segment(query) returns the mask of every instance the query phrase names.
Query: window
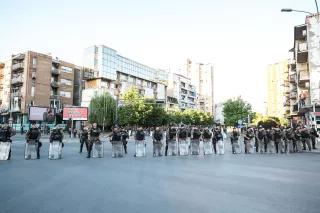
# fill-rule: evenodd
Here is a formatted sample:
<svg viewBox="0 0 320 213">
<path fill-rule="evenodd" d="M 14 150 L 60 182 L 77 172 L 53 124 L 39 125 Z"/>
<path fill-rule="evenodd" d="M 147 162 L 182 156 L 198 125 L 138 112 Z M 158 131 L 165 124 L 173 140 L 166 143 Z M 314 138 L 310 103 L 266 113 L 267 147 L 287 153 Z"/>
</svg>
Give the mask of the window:
<svg viewBox="0 0 320 213">
<path fill-rule="evenodd" d="M 32 67 L 35 68 L 36 68 L 37 63 L 37 59 L 35 58 L 33 58 L 32 63 Z"/>
<path fill-rule="evenodd" d="M 35 88 L 36 87 L 32 86 L 31 91 L 31 96 L 34 97 Z"/>
<path fill-rule="evenodd" d="M 72 81 L 67 79 L 62 79 L 60 80 L 61 84 L 70 85 L 71 86 L 72 85 Z"/>
<path fill-rule="evenodd" d="M 61 68 L 62 72 L 68 73 L 72 73 L 73 69 L 69 67 L 63 66 Z"/>
<path fill-rule="evenodd" d="M 71 92 L 60 91 L 60 96 L 62 97 L 71 98 Z"/>
</svg>

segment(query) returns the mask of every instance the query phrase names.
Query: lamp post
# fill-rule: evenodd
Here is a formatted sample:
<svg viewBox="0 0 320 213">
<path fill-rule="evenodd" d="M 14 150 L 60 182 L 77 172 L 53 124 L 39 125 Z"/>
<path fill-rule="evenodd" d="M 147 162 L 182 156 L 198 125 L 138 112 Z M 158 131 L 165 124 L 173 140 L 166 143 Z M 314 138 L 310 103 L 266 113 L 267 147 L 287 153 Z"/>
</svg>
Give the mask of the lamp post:
<svg viewBox="0 0 320 213">
<path fill-rule="evenodd" d="M 308 11 L 298 10 L 293 9 L 289 8 L 285 8 L 281 9 L 281 12 L 298 12 L 305 13 L 310 15 L 314 15 L 314 14 Z M 316 10 L 317 10 L 317 14 L 319 14 L 319 12 L 317 0 L 315 0 Z"/>
</svg>

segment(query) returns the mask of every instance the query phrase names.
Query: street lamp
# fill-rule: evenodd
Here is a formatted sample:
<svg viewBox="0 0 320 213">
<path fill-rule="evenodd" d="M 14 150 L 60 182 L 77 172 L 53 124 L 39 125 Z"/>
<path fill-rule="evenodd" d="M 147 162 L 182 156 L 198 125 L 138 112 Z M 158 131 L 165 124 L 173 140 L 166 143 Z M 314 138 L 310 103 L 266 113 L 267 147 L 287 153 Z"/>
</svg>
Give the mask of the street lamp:
<svg viewBox="0 0 320 213">
<path fill-rule="evenodd" d="M 280 10 L 282 11 L 280 12 L 297 12 L 306 13 L 310 15 L 315 15 L 312 13 L 307 11 L 297 10 L 289 8 L 284 8 Z M 316 10 L 317 10 L 317 14 L 319 14 L 319 12 L 317 0 L 315 0 Z"/>
<path fill-rule="evenodd" d="M 281 9 L 281 12 L 297 12 L 306 13 L 310 15 L 313 15 L 313 13 L 306 11 L 299 10 L 295 10 L 290 8 L 285 8 Z"/>
</svg>

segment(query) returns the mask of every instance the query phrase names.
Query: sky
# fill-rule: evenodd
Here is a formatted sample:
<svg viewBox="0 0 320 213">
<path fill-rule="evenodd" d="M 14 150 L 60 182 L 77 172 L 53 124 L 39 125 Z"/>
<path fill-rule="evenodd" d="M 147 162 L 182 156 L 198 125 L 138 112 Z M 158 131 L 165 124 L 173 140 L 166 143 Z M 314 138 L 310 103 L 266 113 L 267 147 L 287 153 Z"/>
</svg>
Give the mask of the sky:
<svg viewBox="0 0 320 213">
<path fill-rule="evenodd" d="M 103 44 L 116 50 L 122 55 L 149 66 L 176 72 L 181 69 L 187 58 L 197 62 L 210 63 L 214 64 L 215 76 L 215 103 L 221 102 L 227 99 L 241 95 L 245 100 L 252 104 L 254 111 L 265 112 L 266 91 L 266 71 L 268 65 L 290 57 L 288 50 L 293 47 L 293 26 L 304 23 L 305 13 L 280 13 L 281 8 L 290 8 L 315 12 L 316 8 L 313 0 L 182 0 L 130 0 L 4 0 L 0 0 L 0 61 L 5 59 L 10 55 L 29 50 L 45 53 L 49 53 L 63 60 L 72 62 L 78 65 L 82 65 L 83 49 L 96 44 Z"/>
</svg>

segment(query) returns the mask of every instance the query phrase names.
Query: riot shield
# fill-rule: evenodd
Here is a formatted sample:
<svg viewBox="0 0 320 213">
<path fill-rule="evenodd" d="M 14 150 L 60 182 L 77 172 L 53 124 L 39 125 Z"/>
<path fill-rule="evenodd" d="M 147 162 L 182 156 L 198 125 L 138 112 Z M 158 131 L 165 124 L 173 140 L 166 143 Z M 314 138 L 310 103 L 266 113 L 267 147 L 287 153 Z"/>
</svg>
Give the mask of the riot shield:
<svg viewBox="0 0 320 213">
<path fill-rule="evenodd" d="M 58 141 L 54 141 L 49 143 L 49 155 L 48 159 L 53 160 L 57 159 L 61 159 L 62 157 L 62 142 Z"/>
<path fill-rule="evenodd" d="M 255 142 L 253 137 L 251 140 L 250 138 L 249 142 L 248 140 L 246 144 L 247 148 L 247 152 L 250 154 L 253 154 L 255 149 L 254 150 L 254 146 Z"/>
<path fill-rule="evenodd" d="M 103 158 L 104 156 L 104 144 L 99 140 L 95 141 L 94 140 L 92 147 L 92 157 L 95 158 Z"/>
<path fill-rule="evenodd" d="M 176 140 L 170 140 L 172 141 L 168 141 L 168 148 L 167 155 L 170 156 L 174 156 L 178 155 L 178 144 Z"/>
<path fill-rule="evenodd" d="M 191 140 L 190 143 L 190 153 L 193 155 L 199 155 L 200 153 L 200 140 L 198 139 L 194 139 L 196 140 Z"/>
<path fill-rule="evenodd" d="M 9 156 L 9 154 L 11 146 L 11 142 L 0 142 L 0 160 L 8 160 Z"/>
<path fill-rule="evenodd" d="M 187 140 L 179 140 L 179 154 L 180 156 L 184 156 L 189 155 L 189 144 Z"/>
<path fill-rule="evenodd" d="M 155 157 L 164 155 L 162 153 L 162 141 L 158 141 L 154 140 L 153 143 L 153 156 Z"/>
<path fill-rule="evenodd" d="M 238 140 L 234 141 L 232 145 L 233 146 L 234 154 L 240 154 L 241 153 L 240 144 L 239 138 Z"/>
<path fill-rule="evenodd" d="M 223 140 L 219 140 L 217 143 L 217 154 L 224 155 L 224 141 Z"/>
<path fill-rule="evenodd" d="M 37 159 L 37 154 L 38 142 L 34 140 L 28 140 L 25 145 L 25 159 L 28 160 L 32 160 Z"/>
<path fill-rule="evenodd" d="M 213 154 L 213 146 L 211 141 L 210 139 L 208 140 L 204 140 L 203 143 L 203 149 L 204 155 L 209 155 Z"/>
<path fill-rule="evenodd" d="M 142 157 L 146 156 L 146 145 L 144 140 L 136 140 L 135 143 L 136 150 L 135 153 L 135 157 Z"/>
<path fill-rule="evenodd" d="M 119 158 L 124 156 L 124 151 L 123 142 L 121 141 L 111 141 L 112 145 L 112 157 L 115 158 Z"/>
<path fill-rule="evenodd" d="M 275 142 L 273 140 L 269 140 L 267 146 L 267 153 L 273 153 L 271 154 L 275 153 Z"/>
<path fill-rule="evenodd" d="M 258 150 L 260 154 L 263 154 L 265 151 L 265 143 L 264 139 L 258 139 Z"/>
</svg>

